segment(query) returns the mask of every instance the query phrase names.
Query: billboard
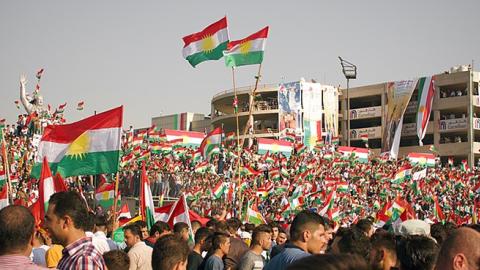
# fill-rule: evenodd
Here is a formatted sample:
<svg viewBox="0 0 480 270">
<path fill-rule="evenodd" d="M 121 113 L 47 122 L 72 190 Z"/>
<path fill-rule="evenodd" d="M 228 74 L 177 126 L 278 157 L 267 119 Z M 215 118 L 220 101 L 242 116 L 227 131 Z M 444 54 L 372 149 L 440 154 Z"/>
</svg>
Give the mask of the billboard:
<svg viewBox="0 0 480 270">
<path fill-rule="evenodd" d="M 289 83 L 280 84 L 278 92 L 279 119 L 279 131 L 281 134 L 287 132 L 295 132 L 296 134 L 300 134 L 302 130 L 301 98 L 300 82 L 291 82 Z"/>
</svg>

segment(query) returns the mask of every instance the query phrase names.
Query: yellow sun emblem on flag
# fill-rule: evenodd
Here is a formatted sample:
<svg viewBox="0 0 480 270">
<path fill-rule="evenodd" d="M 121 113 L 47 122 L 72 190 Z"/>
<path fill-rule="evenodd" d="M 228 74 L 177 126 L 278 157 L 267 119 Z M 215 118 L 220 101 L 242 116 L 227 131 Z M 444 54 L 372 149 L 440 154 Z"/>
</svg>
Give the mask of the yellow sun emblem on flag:
<svg viewBox="0 0 480 270">
<path fill-rule="evenodd" d="M 209 53 L 216 47 L 216 43 L 214 39 L 211 35 L 206 35 L 208 36 L 203 37 L 201 44 L 201 45 L 203 52 L 208 53 Z"/>
<path fill-rule="evenodd" d="M 249 39 L 248 41 L 242 42 L 239 46 L 240 53 L 245 54 L 249 53 L 252 47 L 252 43 Z"/>
<path fill-rule="evenodd" d="M 90 143 L 90 139 L 87 132 L 85 132 L 78 137 L 72 142 L 68 148 L 67 153 L 67 155 L 72 156 L 77 159 L 83 159 L 86 155 L 89 149 Z"/>
<path fill-rule="evenodd" d="M 272 144 L 271 148 L 272 150 L 272 152 L 278 152 L 280 150 L 280 146 L 277 144 Z"/>
</svg>

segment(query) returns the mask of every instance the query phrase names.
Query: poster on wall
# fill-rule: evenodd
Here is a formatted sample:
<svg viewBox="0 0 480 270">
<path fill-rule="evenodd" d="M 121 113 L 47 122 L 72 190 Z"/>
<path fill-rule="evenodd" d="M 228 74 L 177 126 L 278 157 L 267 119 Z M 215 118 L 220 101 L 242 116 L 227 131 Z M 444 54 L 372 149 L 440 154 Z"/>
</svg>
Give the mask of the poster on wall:
<svg viewBox="0 0 480 270">
<path fill-rule="evenodd" d="M 386 91 L 388 108 L 385 112 L 386 125 L 384 127 L 382 142 L 382 152 L 390 152 L 390 158 L 397 159 L 403 123 L 403 116 L 416 86 L 418 79 L 414 79 L 412 80 L 408 80 L 389 82 L 388 81 Z"/>
<path fill-rule="evenodd" d="M 311 149 L 316 146 L 317 140 L 322 139 L 322 115 L 323 111 L 322 106 L 322 85 L 318 83 L 304 82 L 302 80 L 301 85 L 303 100 L 303 117 L 304 137 L 303 135 L 304 144 Z"/>
<path fill-rule="evenodd" d="M 280 84 L 278 92 L 279 116 L 279 130 L 280 134 L 284 134 L 287 132 L 293 132 L 297 134 L 301 134 L 302 126 L 301 101 L 301 95 L 300 82 L 291 82 L 289 83 Z"/>
<path fill-rule="evenodd" d="M 338 104 L 338 89 L 332 86 L 322 85 L 323 95 L 323 101 L 324 105 L 323 108 L 323 112 L 325 116 L 325 131 L 329 136 L 330 138 L 334 137 L 338 137 L 338 109 L 339 111 Z"/>
</svg>

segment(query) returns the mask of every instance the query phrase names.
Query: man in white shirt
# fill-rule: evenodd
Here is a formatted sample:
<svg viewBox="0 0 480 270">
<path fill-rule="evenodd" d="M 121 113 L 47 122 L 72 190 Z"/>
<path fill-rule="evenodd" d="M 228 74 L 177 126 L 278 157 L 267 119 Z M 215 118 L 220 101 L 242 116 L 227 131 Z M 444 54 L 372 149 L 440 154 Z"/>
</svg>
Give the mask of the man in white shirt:
<svg viewBox="0 0 480 270">
<path fill-rule="evenodd" d="M 137 224 L 126 225 L 123 229 L 126 246 L 129 248 L 128 255 L 130 259 L 130 270 L 152 270 L 152 253 L 153 249 L 145 244 L 142 240 L 142 234 L 141 229 Z"/>
<path fill-rule="evenodd" d="M 102 254 L 110 250 L 110 249 L 105 236 L 105 239 L 100 238 L 94 235 L 93 231 L 94 231 L 96 215 L 92 213 L 89 213 L 88 228 L 86 228 L 85 233 L 86 236 L 92 238 L 92 243 L 98 251 Z"/>
<path fill-rule="evenodd" d="M 118 248 L 117 244 L 111 239 L 106 237 L 107 229 L 107 220 L 105 216 L 96 216 L 95 220 L 94 237 L 100 239 L 98 240 L 103 240 L 101 244 L 101 249 L 105 248 L 104 243 L 105 242 L 106 242 L 108 246 L 108 250 L 105 250 L 104 252 L 100 251 L 103 253 L 112 250 L 117 250 Z"/>
</svg>

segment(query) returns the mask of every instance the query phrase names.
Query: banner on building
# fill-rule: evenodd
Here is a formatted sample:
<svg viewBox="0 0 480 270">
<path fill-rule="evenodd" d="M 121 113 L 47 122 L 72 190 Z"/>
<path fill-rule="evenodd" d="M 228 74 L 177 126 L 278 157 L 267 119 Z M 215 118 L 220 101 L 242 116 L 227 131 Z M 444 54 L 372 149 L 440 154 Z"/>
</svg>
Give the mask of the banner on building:
<svg viewBox="0 0 480 270">
<path fill-rule="evenodd" d="M 412 80 L 408 80 L 389 82 L 386 85 L 387 89 L 386 89 L 388 109 L 385 112 L 386 125 L 384 127 L 382 143 L 382 152 L 390 152 L 390 158 L 397 159 L 403 123 L 403 118 L 404 114 L 417 83 L 418 79 L 414 79 Z"/>
<path fill-rule="evenodd" d="M 297 134 L 300 134 L 302 130 L 301 98 L 300 82 L 293 82 L 289 83 L 280 84 L 278 92 L 279 118 L 279 131 L 281 135 L 287 132 L 293 132 Z"/>
<path fill-rule="evenodd" d="M 325 130 L 329 135 L 331 137 L 338 137 L 338 109 L 339 111 L 338 104 L 338 89 L 332 86 L 322 85 L 324 109 L 323 112 L 325 116 L 324 120 L 325 122 Z"/>
<path fill-rule="evenodd" d="M 304 140 L 304 144 L 311 149 L 316 145 L 317 140 L 321 139 L 322 135 L 322 91 L 321 84 L 317 83 L 303 82 L 302 80 L 301 85 L 303 100 L 303 114 Z"/>
</svg>

